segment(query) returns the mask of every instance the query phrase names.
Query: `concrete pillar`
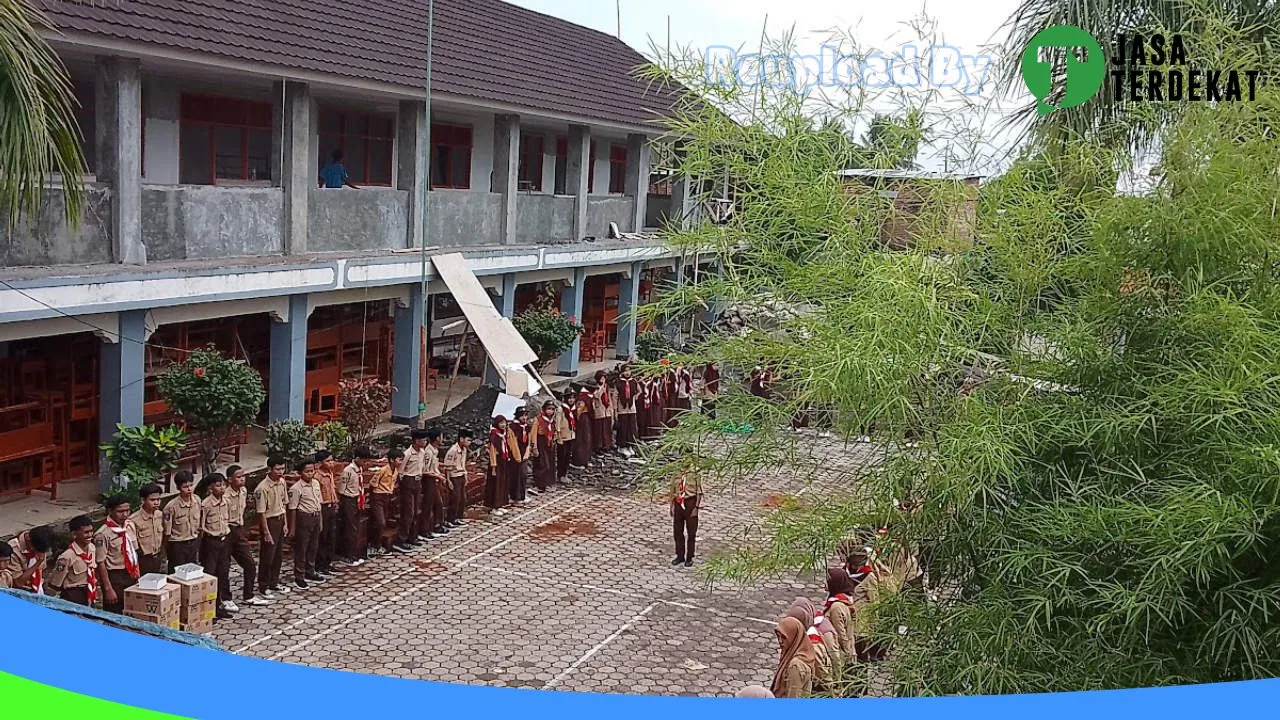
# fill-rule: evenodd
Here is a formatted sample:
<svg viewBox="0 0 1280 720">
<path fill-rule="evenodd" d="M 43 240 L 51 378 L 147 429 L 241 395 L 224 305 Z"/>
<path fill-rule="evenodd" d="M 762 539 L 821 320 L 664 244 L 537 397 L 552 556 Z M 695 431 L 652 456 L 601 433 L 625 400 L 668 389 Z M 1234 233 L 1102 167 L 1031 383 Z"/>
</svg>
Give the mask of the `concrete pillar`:
<svg viewBox="0 0 1280 720">
<path fill-rule="evenodd" d="M 286 255 L 304 255 L 308 248 L 308 201 L 311 190 L 317 186 L 318 170 L 315 159 L 312 155 L 312 126 L 313 110 L 309 87 L 305 82 L 285 81 L 283 85 L 283 107 L 281 112 L 282 134 L 282 165 L 280 169 L 280 182 L 284 193 L 283 234 Z"/>
<path fill-rule="evenodd" d="M 291 419 L 304 420 L 306 385 L 306 361 L 308 318 L 308 299 L 306 293 L 289 296 L 287 319 L 273 318 L 270 331 L 270 357 L 268 399 L 268 417 L 271 422 Z"/>
<path fill-rule="evenodd" d="M 425 242 L 427 217 L 429 210 L 429 152 L 427 148 L 427 115 L 425 101 L 403 100 L 399 104 L 397 135 L 397 188 L 408 191 L 409 197 L 409 210 L 405 248 L 422 247 Z"/>
<path fill-rule="evenodd" d="M 502 244 L 514 244 L 517 219 L 518 181 L 520 153 L 520 120 L 518 115 L 495 115 L 493 167 L 490 191 L 501 196 L 501 209 L 499 213 L 500 240 Z"/>
<path fill-rule="evenodd" d="M 112 210 L 111 229 L 113 261 L 126 264 L 142 264 L 146 262 L 146 250 L 142 240 L 141 217 L 142 129 L 141 80 L 140 60 L 135 58 L 99 57 L 97 63 L 95 95 L 96 115 L 95 129 L 97 176 L 101 181 L 111 185 Z"/>
<path fill-rule="evenodd" d="M 584 292 L 586 281 L 586 268 L 576 268 L 574 272 L 573 284 L 567 287 L 562 291 L 561 302 L 561 311 L 564 315 L 574 317 L 580 324 L 583 316 Z M 581 339 L 577 338 L 570 349 L 561 354 L 558 360 L 557 370 L 560 375 L 570 377 L 576 377 L 579 369 Z"/>
<path fill-rule="evenodd" d="M 647 136 L 640 134 L 629 134 L 627 140 L 627 176 L 625 182 L 625 194 L 634 197 L 634 213 L 631 232 L 641 232 L 645 226 L 650 173 L 650 148 Z"/>
<path fill-rule="evenodd" d="M 513 318 L 515 313 L 515 297 L 517 285 L 516 275 L 512 273 L 505 273 L 502 278 L 501 294 L 493 297 L 494 304 L 503 317 Z M 498 373 L 491 363 L 487 363 L 484 379 L 485 384 L 499 389 L 503 387 Z"/>
<path fill-rule="evenodd" d="M 420 416 L 421 402 L 420 394 L 422 355 L 422 341 L 426 304 L 421 284 L 411 286 L 407 308 L 397 304 L 394 321 L 394 348 L 393 385 L 395 389 L 392 398 L 392 421 L 399 424 L 414 425 Z"/>
<path fill-rule="evenodd" d="M 619 307 L 616 348 L 616 357 L 620 360 L 628 360 L 636 353 L 637 323 L 634 313 L 639 306 L 639 290 L 643 269 L 643 262 L 632 262 L 629 276 L 624 276 L 620 283 Z"/>
<path fill-rule="evenodd" d="M 110 442 L 117 432 L 116 426 L 139 427 L 144 421 L 146 310 L 119 312 L 119 335 L 107 337 L 100 347 L 100 365 L 99 442 Z M 105 491 L 113 476 L 103 454 L 100 458 L 100 485 Z"/>
<path fill-rule="evenodd" d="M 567 148 L 566 191 L 575 197 L 575 212 L 573 226 L 573 241 L 578 242 L 587 236 L 587 218 L 590 172 L 590 155 L 591 135 L 589 127 L 581 125 L 570 125 Z"/>
</svg>

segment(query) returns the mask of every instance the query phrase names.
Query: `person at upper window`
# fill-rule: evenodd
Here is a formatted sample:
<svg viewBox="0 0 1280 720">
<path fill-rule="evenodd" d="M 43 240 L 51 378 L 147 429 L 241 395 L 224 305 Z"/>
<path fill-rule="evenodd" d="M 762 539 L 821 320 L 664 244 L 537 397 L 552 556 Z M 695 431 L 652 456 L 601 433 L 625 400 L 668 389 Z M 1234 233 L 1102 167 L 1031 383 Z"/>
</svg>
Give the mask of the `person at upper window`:
<svg viewBox="0 0 1280 720">
<path fill-rule="evenodd" d="M 360 189 L 350 182 L 350 175 L 343 161 L 344 155 L 342 149 L 336 149 L 332 152 L 330 162 L 320 169 L 319 184 L 320 188 L 339 189 L 345 186 L 355 189 Z"/>
</svg>

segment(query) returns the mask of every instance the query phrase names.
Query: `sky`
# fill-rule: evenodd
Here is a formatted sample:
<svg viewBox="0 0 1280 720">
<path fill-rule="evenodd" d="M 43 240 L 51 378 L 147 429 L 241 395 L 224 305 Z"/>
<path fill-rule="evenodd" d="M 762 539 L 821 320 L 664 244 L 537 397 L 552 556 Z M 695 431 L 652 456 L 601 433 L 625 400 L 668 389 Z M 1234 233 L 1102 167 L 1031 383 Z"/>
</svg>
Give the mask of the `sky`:
<svg viewBox="0 0 1280 720">
<path fill-rule="evenodd" d="M 1013 134 L 1000 130 L 1000 123 L 1008 109 L 1024 98 L 996 98 L 993 72 L 987 72 L 1003 34 L 1002 26 L 1017 4 L 1015 0 L 985 0 L 979 3 L 936 0 L 842 0 L 651 0 L 509 0 L 518 5 L 552 15 L 617 36 L 620 9 L 621 39 L 647 56 L 670 43 L 673 48 L 695 48 L 729 67 L 760 45 L 762 32 L 774 39 L 793 30 L 798 54 L 809 55 L 810 78 L 833 83 L 846 76 L 851 83 L 876 83 L 875 77 L 887 78 L 884 83 L 913 84 L 907 93 L 934 91 L 937 107 L 966 107 L 962 112 L 946 113 L 948 126 L 935 129 L 935 141 L 922 150 L 919 162 L 927 170 L 980 170 L 978 161 L 957 161 L 954 137 L 974 128 L 991 146 L 983 156 L 1005 156 Z M 902 49 L 907 42 L 920 47 L 918 57 L 933 57 L 933 65 L 921 65 L 923 72 L 895 71 L 887 65 L 878 66 L 886 75 L 864 65 L 864 74 L 839 73 L 835 55 L 823 58 L 822 47 L 833 29 L 851 32 L 862 51 L 874 49 L 889 57 L 903 58 Z M 921 42 L 911 22 L 926 15 L 935 24 L 928 34 L 934 43 Z M 974 167 L 948 166 L 956 162 Z M 940 48 L 930 54 L 930 44 Z"/>
</svg>

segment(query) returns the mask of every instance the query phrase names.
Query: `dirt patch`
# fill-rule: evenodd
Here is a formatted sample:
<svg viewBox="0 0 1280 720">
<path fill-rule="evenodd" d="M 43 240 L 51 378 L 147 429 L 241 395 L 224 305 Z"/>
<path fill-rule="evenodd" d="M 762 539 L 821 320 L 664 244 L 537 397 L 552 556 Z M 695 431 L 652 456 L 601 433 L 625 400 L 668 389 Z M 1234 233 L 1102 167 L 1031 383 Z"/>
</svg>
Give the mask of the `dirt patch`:
<svg viewBox="0 0 1280 720">
<path fill-rule="evenodd" d="M 802 506 L 800 498 L 790 495 L 775 493 L 771 493 L 759 502 L 759 507 L 767 509 L 793 509 Z"/>
<path fill-rule="evenodd" d="M 437 562 L 431 561 L 413 561 L 413 565 L 424 572 L 433 573 L 443 572 L 448 570 L 447 566 Z"/>
<path fill-rule="evenodd" d="M 597 537 L 602 534 L 595 520 L 570 515 L 558 520 L 535 527 L 530 533 L 532 539 L 546 541 L 564 539 L 568 537 Z"/>
</svg>

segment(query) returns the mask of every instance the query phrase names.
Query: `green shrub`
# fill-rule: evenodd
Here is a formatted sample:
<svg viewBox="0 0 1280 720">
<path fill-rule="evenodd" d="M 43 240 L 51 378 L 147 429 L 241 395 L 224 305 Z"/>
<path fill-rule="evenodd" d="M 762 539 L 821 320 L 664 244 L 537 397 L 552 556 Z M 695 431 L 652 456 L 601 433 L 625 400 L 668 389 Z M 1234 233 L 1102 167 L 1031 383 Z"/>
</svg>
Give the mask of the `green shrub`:
<svg viewBox="0 0 1280 720">
<path fill-rule="evenodd" d="M 264 445 L 268 455 L 282 456 L 290 466 L 315 453 L 317 448 L 317 430 L 298 420 L 285 420 L 270 424 L 266 430 Z"/>
</svg>

